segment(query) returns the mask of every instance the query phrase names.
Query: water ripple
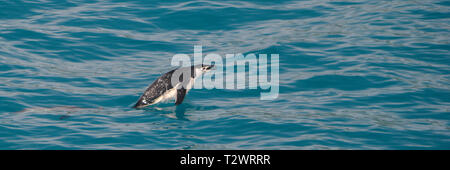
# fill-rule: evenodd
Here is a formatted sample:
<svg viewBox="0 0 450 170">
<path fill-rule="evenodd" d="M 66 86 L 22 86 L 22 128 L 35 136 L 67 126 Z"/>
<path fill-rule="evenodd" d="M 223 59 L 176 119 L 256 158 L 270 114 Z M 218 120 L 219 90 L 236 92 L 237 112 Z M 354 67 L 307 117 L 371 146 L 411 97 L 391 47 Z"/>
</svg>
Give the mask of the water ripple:
<svg viewBox="0 0 450 170">
<path fill-rule="evenodd" d="M 59 1 L 47 0 L 33 1 L 16 0 L 0 2 L 0 149 L 448 149 L 450 141 L 450 104 L 449 1 L 430 0 L 420 1 L 334 1 L 322 0 L 300 1 L 218 1 L 208 0 L 153 2 L 108 0 L 87 2 L 75 0 Z M 214 52 L 222 55 L 230 53 L 280 53 L 280 96 L 274 101 L 259 101 L 260 90 L 192 90 L 181 107 L 175 107 L 169 104 L 143 110 L 130 109 L 147 85 L 163 73 L 170 70 L 171 57 L 178 53 L 193 54 L 193 45 L 203 45 L 204 53 Z"/>
</svg>

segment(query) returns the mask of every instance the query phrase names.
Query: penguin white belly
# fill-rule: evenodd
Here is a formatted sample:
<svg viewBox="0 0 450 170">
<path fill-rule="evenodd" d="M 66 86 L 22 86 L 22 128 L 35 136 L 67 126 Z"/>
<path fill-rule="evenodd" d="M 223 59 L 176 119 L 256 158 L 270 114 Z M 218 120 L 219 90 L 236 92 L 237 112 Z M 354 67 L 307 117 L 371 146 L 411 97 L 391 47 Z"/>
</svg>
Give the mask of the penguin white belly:
<svg viewBox="0 0 450 170">
<path fill-rule="evenodd" d="M 176 99 L 177 92 L 177 88 L 175 88 L 177 87 L 173 88 L 164 93 L 164 95 L 160 96 L 163 98 L 160 100 L 164 101 L 172 99 Z"/>
<path fill-rule="evenodd" d="M 176 99 L 177 91 L 178 84 L 177 86 L 173 88 L 168 90 L 162 95 L 155 99 L 150 105 L 152 105 L 160 102 L 165 101 L 172 99 Z"/>
<path fill-rule="evenodd" d="M 157 98 L 153 104 L 155 104 L 162 101 L 167 101 L 173 99 L 177 100 L 177 88 L 182 84 L 177 84 L 174 88 L 170 89 L 167 91 L 161 96 Z M 195 82 L 195 79 L 193 78 L 191 78 L 186 87 L 187 91 L 186 93 L 190 90 Z"/>
</svg>

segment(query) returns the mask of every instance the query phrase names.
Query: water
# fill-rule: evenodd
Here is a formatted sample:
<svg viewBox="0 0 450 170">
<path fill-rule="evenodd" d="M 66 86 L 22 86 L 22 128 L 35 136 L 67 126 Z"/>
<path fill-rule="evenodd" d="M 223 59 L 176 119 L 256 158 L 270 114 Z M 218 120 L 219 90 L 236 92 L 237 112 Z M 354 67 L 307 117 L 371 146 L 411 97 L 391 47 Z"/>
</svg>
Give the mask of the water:
<svg viewBox="0 0 450 170">
<path fill-rule="evenodd" d="M 0 149 L 450 149 L 450 43 L 450 1 L 429 0 L 359 1 L 225 1 L 111 1 L 51 0 L 30 1 L 26 0 L 0 0 Z M 192 54 L 194 45 L 203 45 L 203 53 L 280 53 L 280 93 L 278 99 L 271 101 L 259 100 L 261 90 L 193 89 L 179 108 L 169 104 L 137 111 L 131 107 L 148 85 L 163 73 L 171 70 L 170 62 L 173 55 L 179 53 Z"/>
</svg>

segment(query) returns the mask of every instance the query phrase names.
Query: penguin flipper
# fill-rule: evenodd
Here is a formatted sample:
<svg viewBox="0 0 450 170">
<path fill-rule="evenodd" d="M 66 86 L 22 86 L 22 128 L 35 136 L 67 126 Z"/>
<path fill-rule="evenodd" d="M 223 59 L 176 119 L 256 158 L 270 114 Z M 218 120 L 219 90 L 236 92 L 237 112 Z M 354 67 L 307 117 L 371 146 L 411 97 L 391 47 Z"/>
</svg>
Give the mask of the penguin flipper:
<svg viewBox="0 0 450 170">
<path fill-rule="evenodd" d="M 187 90 L 183 88 L 179 89 L 177 89 L 177 93 L 175 105 L 178 105 L 182 103 L 187 92 Z"/>
</svg>

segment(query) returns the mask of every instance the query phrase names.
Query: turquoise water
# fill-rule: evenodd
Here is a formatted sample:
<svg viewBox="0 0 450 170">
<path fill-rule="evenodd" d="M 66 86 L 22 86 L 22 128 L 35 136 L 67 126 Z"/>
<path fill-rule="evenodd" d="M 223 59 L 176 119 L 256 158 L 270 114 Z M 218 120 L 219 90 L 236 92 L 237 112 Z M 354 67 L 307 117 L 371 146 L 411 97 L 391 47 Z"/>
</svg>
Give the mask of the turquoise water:
<svg viewBox="0 0 450 170">
<path fill-rule="evenodd" d="M 450 149 L 450 33 L 450 1 L 429 0 L 415 1 L 400 0 L 388 1 L 255 1 L 120 1 L 44 0 L 36 1 L 14 0 L 0 0 L 0 149 Z M 192 54 L 194 45 L 202 45 L 204 53 L 278 53 L 280 57 L 280 93 L 278 99 L 271 101 L 260 100 L 260 90 L 193 89 L 178 108 L 169 103 L 137 111 L 131 108 L 147 86 L 163 73 L 172 69 L 170 61 L 173 55 L 179 53 Z"/>
</svg>

